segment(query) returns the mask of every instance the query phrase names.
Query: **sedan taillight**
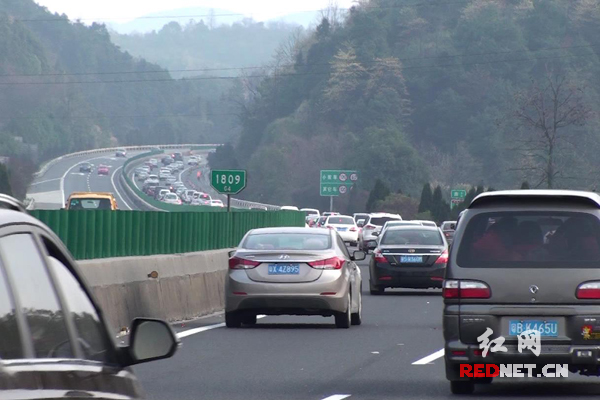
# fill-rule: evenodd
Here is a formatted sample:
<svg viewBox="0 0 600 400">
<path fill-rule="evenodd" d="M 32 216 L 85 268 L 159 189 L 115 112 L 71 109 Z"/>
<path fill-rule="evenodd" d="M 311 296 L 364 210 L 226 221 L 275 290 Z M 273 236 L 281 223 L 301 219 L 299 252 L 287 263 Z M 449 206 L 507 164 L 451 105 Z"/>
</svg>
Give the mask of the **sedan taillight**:
<svg viewBox="0 0 600 400">
<path fill-rule="evenodd" d="M 229 259 L 229 268 L 232 269 L 252 269 L 257 267 L 261 263 L 256 261 L 244 259 L 236 257 L 233 257 Z"/>
<path fill-rule="evenodd" d="M 349 231 L 354 232 L 358 231 L 357 230 L 357 228 L 355 227 L 351 227 L 349 230 Z"/>
<path fill-rule="evenodd" d="M 447 264 L 448 262 L 448 250 L 444 250 L 444 251 L 439 257 L 436 261 L 435 264 Z"/>
<path fill-rule="evenodd" d="M 333 270 L 338 270 L 342 268 L 346 260 L 336 257 L 307 263 L 314 269 Z"/>
<path fill-rule="evenodd" d="M 376 249 L 374 252 L 374 261 L 377 263 L 388 263 L 388 261 L 386 257 L 384 256 L 383 255 L 380 250 Z"/>
<path fill-rule="evenodd" d="M 364 226 L 364 229 L 376 229 L 376 226 L 372 225 L 369 224 L 369 225 Z"/>
</svg>

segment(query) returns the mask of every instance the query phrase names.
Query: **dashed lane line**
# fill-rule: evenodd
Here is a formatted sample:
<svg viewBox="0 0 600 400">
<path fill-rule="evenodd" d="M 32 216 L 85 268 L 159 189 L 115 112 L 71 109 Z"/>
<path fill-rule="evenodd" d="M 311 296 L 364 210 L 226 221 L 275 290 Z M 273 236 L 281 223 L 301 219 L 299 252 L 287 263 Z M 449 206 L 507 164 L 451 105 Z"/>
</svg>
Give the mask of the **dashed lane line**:
<svg viewBox="0 0 600 400">
<path fill-rule="evenodd" d="M 444 356 L 444 349 L 443 349 L 436 351 L 436 352 L 425 357 L 412 363 L 412 365 L 425 365 L 430 363 L 435 360 Z"/>
<path fill-rule="evenodd" d="M 210 325 L 203 327 L 195 328 L 183 331 L 176 334 L 177 338 L 183 338 L 196 334 L 200 333 L 219 328 L 225 327 L 225 323 L 220 323 L 218 324 Z M 258 314 L 257 319 L 261 319 L 266 317 L 266 315 L 259 315 Z"/>
</svg>

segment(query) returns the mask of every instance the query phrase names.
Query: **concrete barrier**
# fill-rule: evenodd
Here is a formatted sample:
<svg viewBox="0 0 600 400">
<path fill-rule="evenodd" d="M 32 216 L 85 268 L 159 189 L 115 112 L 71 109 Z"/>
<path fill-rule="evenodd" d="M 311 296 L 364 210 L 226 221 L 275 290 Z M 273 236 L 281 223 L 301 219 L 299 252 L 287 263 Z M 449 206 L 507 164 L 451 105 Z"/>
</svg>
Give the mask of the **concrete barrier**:
<svg viewBox="0 0 600 400">
<path fill-rule="evenodd" d="M 224 307 L 224 283 L 228 265 L 227 261 L 229 249 L 175 255 L 165 255 L 142 257 L 131 257 L 80 261 L 79 266 L 91 287 L 110 325 L 114 328 L 128 327 L 134 317 L 150 317 L 163 319 L 171 322 L 190 319 L 222 311 Z M 158 273 L 157 279 L 148 276 L 154 271 Z"/>
</svg>

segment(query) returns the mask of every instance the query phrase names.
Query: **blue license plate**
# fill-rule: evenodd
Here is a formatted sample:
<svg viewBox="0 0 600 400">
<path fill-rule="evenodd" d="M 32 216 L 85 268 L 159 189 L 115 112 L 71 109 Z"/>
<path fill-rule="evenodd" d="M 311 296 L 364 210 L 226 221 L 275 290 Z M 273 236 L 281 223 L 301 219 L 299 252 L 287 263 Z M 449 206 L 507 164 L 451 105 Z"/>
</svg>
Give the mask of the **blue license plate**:
<svg viewBox="0 0 600 400">
<path fill-rule="evenodd" d="M 540 336 L 545 337 L 558 337 L 558 321 L 527 320 L 509 320 L 509 335 L 516 336 L 527 330 L 534 330 L 540 332 Z"/>
<path fill-rule="evenodd" d="M 285 264 L 268 264 L 268 275 L 298 275 L 300 271 L 300 264 Z"/>
<path fill-rule="evenodd" d="M 348 229 L 346 228 L 337 228 L 338 231 L 345 231 Z"/>
<path fill-rule="evenodd" d="M 403 263 L 422 263 L 423 261 L 423 257 L 421 256 L 400 256 L 400 262 Z"/>
</svg>

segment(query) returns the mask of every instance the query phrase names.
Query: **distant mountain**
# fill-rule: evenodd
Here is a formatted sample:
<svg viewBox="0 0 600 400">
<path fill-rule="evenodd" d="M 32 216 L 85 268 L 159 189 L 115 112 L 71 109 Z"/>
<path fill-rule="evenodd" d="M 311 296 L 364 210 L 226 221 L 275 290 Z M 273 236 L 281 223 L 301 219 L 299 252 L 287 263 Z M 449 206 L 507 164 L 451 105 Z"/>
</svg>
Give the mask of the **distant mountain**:
<svg viewBox="0 0 600 400">
<path fill-rule="evenodd" d="M 154 31 L 158 31 L 170 22 L 175 21 L 181 25 L 185 25 L 191 20 L 198 22 L 202 20 L 208 25 L 210 25 L 210 15 L 232 15 L 230 16 L 220 16 L 214 18 L 214 27 L 226 24 L 228 25 L 241 20 L 246 17 L 230 10 L 218 9 L 214 9 L 203 7 L 195 7 L 193 8 L 183 8 L 152 13 L 147 15 L 125 23 L 107 23 L 107 26 L 120 34 L 147 33 Z M 154 18 L 157 17 L 170 17 L 173 16 L 179 18 Z"/>
<path fill-rule="evenodd" d="M 267 22 L 281 22 L 292 25 L 300 25 L 308 28 L 312 26 L 316 26 L 320 22 L 321 16 L 321 11 L 312 11 L 310 12 L 302 12 L 285 15 L 281 17 L 271 19 Z"/>
</svg>

